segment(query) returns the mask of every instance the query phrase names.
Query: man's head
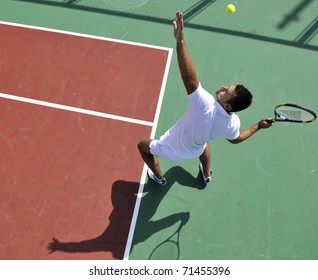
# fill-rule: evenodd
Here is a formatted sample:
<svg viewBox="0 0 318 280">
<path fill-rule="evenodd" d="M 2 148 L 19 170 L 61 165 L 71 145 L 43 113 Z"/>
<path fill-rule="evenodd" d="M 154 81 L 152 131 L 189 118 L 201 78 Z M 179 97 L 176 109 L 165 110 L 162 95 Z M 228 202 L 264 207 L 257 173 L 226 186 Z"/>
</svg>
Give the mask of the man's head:
<svg viewBox="0 0 318 280">
<path fill-rule="evenodd" d="M 239 84 L 235 86 L 224 87 L 220 88 L 216 93 L 217 100 L 227 112 L 237 112 L 245 109 L 251 105 L 253 96 L 252 95 L 243 85 Z"/>
</svg>

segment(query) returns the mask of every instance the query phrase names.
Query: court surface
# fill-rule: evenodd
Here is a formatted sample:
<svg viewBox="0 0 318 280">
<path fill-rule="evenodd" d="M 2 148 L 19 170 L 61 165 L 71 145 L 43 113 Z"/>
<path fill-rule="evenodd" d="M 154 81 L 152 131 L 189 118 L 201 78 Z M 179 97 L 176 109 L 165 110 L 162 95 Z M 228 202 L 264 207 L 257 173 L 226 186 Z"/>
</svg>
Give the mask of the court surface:
<svg viewBox="0 0 318 280">
<path fill-rule="evenodd" d="M 183 11 L 185 18 L 185 39 L 202 85 L 212 93 L 221 86 L 244 83 L 254 94 L 253 107 L 239 114 L 243 129 L 264 117 L 272 117 L 274 105 L 285 102 L 296 103 L 318 111 L 316 88 L 318 57 L 317 13 L 318 2 L 310 0 L 272 1 L 238 1 L 236 14 L 226 15 L 225 6 L 231 1 L 176 1 L 134 0 L 128 1 L 0 0 L 0 113 L 0 214 L 0 259 L 131 259 L 146 260 L 155 258 L 191 260 L 208 259 L 318 260 L 317 222 L 318 172 L 317 123 L 303 125 L 277 124 L 269 130 L 261 131 L 241 145 L 232 145 L 222 138 L 211 143 L 214 177 L 212 183 L 205 188 L 198 175 L 198 159 L 177 164 L 160 159 L 168 184 L 163 188 L 147 180 L 144 165 L 135 147 L 140 139 L 159 136 L 179 119 L 187 107 L 186 94 L 180 78 L 171 23 L 177 10 Z M 156 255 L 155 248 L 171 236 L 177 243 L 179 256 L 171 245 Z"/>
</svg>

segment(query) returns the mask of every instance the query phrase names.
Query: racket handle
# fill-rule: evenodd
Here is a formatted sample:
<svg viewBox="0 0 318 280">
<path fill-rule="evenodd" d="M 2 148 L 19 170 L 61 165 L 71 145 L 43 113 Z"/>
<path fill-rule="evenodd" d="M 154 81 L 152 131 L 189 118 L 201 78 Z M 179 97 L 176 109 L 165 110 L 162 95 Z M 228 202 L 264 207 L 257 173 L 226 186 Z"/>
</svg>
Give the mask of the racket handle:
<svg viewBox="0 0 318 280">
<path fill-rule="evenodd" d="M 271 124 L 275 122 L 275 120 L 273 119 L 269 119 L 271 120 L 266 120 L 268 121 L 266 122 Z"/>
</svg>

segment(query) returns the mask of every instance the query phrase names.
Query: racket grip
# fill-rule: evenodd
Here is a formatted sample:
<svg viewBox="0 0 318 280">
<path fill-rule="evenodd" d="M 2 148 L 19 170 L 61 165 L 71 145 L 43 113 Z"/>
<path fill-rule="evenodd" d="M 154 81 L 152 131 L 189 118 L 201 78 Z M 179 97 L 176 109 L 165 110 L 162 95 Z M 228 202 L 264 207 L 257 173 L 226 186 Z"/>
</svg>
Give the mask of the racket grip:
<svg viewBox="0 0 318 280">
<path fill-rule="evenodd" d="M 269 119 L 271 120 L 266 120 L 268 121 L 266 122 L 271 124 L 275 122 L 275 120 L 273 119 Z"/>
</svg>

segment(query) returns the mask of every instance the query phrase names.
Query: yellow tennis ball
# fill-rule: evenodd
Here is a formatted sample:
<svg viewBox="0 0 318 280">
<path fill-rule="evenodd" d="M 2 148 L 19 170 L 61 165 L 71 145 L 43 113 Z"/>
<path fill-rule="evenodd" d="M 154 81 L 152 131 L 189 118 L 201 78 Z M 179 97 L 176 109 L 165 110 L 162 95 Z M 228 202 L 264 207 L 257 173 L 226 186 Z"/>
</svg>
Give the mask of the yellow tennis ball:
<svg viewBox="0 0 318 280">
<path fill-rule="evenodd" d="M 234 13 L 236 9 L 234 5 L 232 4 L 230 4 L 226 6 L 226 10 L 228 14 L 233 14 Z"/>
</svg>

